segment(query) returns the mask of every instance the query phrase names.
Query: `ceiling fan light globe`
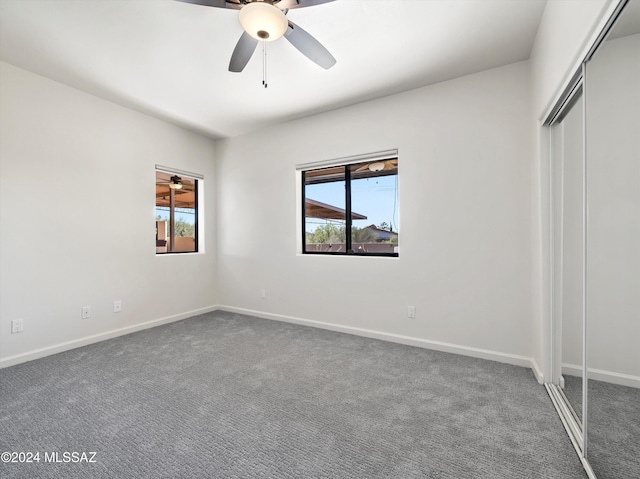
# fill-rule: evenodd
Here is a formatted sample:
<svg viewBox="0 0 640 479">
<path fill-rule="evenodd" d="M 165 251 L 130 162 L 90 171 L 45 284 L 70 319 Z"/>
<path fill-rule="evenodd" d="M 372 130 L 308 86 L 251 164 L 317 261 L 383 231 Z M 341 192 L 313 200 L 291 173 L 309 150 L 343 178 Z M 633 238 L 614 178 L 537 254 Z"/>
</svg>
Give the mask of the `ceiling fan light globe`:
<svg viewBox="0 0 640 479">
<path fill-rule="evenodd" d="M 369 164 L 368 169 L 373 172 L 377 172 L 383 170 L 385 166 L 385 163 L 383 162 L 376 162 Z"/>
<path fill-rule="evenodd" d="M 273 41 L 282 37 L 286 31 L 288 26 L 288 22 L 284 13 L 278 8 L 271 4 L 264 2 L 252 2 L 242 7 L 239 14 L 239 20 L 245 32 L 255 39 L 265 41 Z"/>
<path fill-rule="evenodd" d="M 183 185 L 182 180 L 179 176 L 175 175 L 170 178 L 169 188 L 172 189 L 182 189 Z"/>
</svg>

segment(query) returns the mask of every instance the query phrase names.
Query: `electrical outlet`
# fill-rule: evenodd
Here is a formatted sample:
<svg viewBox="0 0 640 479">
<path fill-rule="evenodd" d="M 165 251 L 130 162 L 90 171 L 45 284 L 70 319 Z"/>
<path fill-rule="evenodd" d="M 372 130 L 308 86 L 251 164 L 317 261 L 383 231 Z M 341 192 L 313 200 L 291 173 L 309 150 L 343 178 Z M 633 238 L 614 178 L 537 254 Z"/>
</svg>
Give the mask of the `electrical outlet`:
<svg viewBox="0 0 640 479">
<path fill-rule="evenodd" d="M 408 318 L 410 318 L 414 319 L 416 316 L 416 310 L 415 306 L 408 306 L 407 315 Z"/>
<path fill-rule="evenodd" d="M 266 299 L 266 291 L 265 289 L 261 289 L 261 297 L 262 299 Z"/>
<path fill-rule="evenodd" d="M 23 319 L 15 319 L 11 321 L 11 333 L 14 334 L 23 332 Z"/>
<path fill-rule="evenodd" d="M 86 307 L 82 307 L 82 319 L 87 319 L 91 317 L 91 308 L 88 306 L 84 306 Z"/>
<path fill-rule="evenodd" d="M 113 311 L 114 313 L 118 313 L 121 312 L 122 308 L 122 304 L 121 300 L 117 300 L 113 302 Z"/>
</svg>

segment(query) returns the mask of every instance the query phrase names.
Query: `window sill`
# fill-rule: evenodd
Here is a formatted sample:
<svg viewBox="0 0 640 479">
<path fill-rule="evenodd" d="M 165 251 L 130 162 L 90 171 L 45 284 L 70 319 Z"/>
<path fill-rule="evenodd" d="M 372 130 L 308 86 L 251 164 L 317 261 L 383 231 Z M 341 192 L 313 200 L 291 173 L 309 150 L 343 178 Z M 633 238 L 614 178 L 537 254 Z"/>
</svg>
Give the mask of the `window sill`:
<svg viewBox="0 0 640 479">
<path fill-rule="evenodd" d="M 356 253 L 337 253 L 315 252 L 309 252 L 305 253 L 301 252 L 297 252 L 297 256 L 308 257 L 334 257 L 351 258 L 355 257 L 360 258 L 364 257 L 367 258 L 374 258 L 399 259 L 399 253 L 393 253 L 389 254 L 381 253 L 360 254 Z"/>
</svg>

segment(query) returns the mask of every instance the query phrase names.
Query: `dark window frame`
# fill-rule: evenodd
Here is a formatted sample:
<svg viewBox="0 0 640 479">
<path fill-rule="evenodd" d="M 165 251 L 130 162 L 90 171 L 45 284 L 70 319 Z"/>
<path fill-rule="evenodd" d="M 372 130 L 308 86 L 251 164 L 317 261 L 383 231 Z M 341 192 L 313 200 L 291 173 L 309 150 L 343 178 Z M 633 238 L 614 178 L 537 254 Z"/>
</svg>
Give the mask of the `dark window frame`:
<svg viewBox="0 0 640 479">
<path fill-rule="evenodd" d="M 363 160 L 356 163 L 340 164 L 326 167 L 305 169 L 301 171 L 301 175 L 302 227 L 302 254 L 313 255 L 348 256 L 373 257 L 400 257 L 398 252 L 389 253 L 379 252 L 362 252 L 354 251 L 352 247 L 352 236 L 351 185 L 351 168 L 354 164 L 371 163 L 379 160 Z M 306 232 L 306 173 L 329 168 L 344 168 L 345 196 L 345 239 L 346 251 L 342 252 L 334 251 L 307 251 Z M 374 172 L 367 176 L 374 177 L 398 175 L 398 170 L 386 172 Z M 398 159 L 397 156 L 378 161 Z M 331 180 L 327 180 L 323 182 L 331 182 Z"/>
<path fill-rule="evenodd" d="M 194 249 L 191 251 L 174 251 L 158 252 L 156 249 L 156 256 L 192 254 L 199 253 L 199 182 L 203 179 L 201 177 L 177 170 L 175 172 L 164 168 L 156 168 L 156 174 L 160 172 L 177 175 L 192 181 L 194 185 Z M 158 233 L 156 228 L 156 243 L 158 240 Z M 173 214 L 175 215 L 175 210 Z"/>
</svg>

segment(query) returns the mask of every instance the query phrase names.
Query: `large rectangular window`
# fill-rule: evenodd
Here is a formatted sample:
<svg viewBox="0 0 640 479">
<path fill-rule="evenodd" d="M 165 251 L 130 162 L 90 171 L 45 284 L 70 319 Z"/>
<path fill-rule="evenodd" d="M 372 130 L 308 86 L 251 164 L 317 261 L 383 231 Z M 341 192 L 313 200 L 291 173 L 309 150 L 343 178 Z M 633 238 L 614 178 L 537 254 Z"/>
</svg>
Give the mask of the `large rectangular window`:
<svg viewBox="0 0 640 479">
<path fill-rule="evenodd" d="M 398 157 L 302 171 L 303 199 L 303 253 L 398 256 L 399 247 L 398 214 Z"/>
<path fill-rule="evenodd" d="M 156 170 L 156 196 L 155 211 L 156 233 L 156 254 L 198 252 L 198 179 L 181 174 Z"/>
</svg>

